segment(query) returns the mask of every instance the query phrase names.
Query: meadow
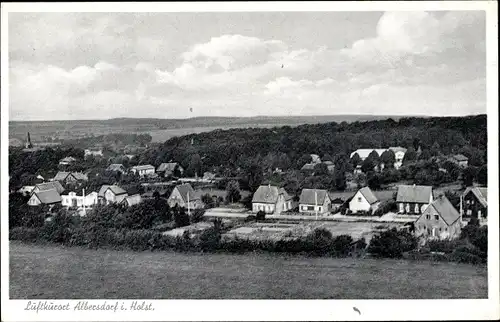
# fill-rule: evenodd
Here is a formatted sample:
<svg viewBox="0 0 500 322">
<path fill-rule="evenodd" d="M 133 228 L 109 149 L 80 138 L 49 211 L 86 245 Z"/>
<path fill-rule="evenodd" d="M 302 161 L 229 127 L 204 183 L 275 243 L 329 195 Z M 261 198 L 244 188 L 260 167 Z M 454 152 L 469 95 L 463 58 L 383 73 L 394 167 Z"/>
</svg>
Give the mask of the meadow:
<svg viewBox="0 0 500 322">
<path fill-rule="evenodd" d="M 390 260 L 289 257 L 284 255 L 254 254 L 237 255 L 227 254 L 192 254 L 168 252 L 142 252 L 98 250 L 10 242 L 10 299 L 17 299 L 142 299 L 146 298 L 153 299 L 458 299 L 487 298 L 487 266 L 425 261 Z"/>
</svg>

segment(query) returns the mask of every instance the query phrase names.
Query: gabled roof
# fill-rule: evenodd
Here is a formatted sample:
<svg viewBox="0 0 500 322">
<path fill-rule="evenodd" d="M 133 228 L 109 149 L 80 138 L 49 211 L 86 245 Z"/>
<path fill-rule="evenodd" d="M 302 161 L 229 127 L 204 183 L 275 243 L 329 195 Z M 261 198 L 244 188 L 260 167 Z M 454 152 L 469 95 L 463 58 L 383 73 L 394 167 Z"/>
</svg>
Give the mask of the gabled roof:
<svg viewBox="0 0 500 322">
<path fill-rule="evenodd" d="M 62 200 L 60 195 L 55 189 L 51 189 L 49 190 L 45 190 L 37 192 L 34 193 L 41 203 L 46 204 L 50 204 L 60 202 Z"/>
<path fill-rule="evenodd" d="M 122 165 L 124 164 L 110 164 L 107 169 L 109 171 L 122 171 L 126 168 Z"/>
<path fill-rule="evenodd" d="M 313 163 L 320 163 L 321 161 L 320 157 L 318 155 L 314 154 L 310 154 Z"/>
<path fill-rule="evenodd" d="M 285 200 L 289 200 L 293 198 L 282 188 L 279 188 L 275 186 L 267 185 L 261 185 L 256 191 L 253 195 L 252 202 L 257 203 L 269 203 L 274 204 L 277 202 L 279 195 L 284 195 Z"/>
<path fill-rule="evenodd" d="M 401 202 L 424 203 L 428 203 L 432 194 L 432 186 L 404 185 L 399 185 L 398 188 L 396 202 Z"/>
<path fill-rule="evenodd" d="M 191 185 L 189 183 L 185 183 L 185 184 L 178 185 L 173 189 L 177 189 L 179 192 L 184 202 L 187 202 L 188 200 L 188 194 L 189 196 L 189 200 L 190 202 L 194 200 L 201 199 L 197 196 L 196 196 L 195 192 Z"/>
<path fill-rule="evenodd" d="M 115 185 L 102 185 L 98 193 L 98 196 L 103 197 L 105 193 L 108 189 L 112 191 L 113 194 L 118 195 L 126 194 L 126 191 L 120 187 Z"/>
<path fill-rule="evenodd" d="M 122 202 L 126 203 L 130 206 L 138 204 L 142 201 L 141 195 L 140 194 L 136 194 L 134 195 L 125 197 L 125 198 Z"/>
<path fill-rule="evenodd" d="M 76 180 L 80 180 L 87 181 L 88 179 L 88 177 L 84 174 L 80 172 L 72 172 L 71 174 Z"/>
<path fill-rule="evenodd" d="M 301 169 L 302 170 L 314 170 L 314 168 L 315 164 L 309 163 L 305 164 Z"/>
<path fill-rule="evenodd" d="M 324 203 L 325 199 L 328 195 L 326 190 L 322 189 L 303 189 L 300 196 L 299 201 L 300 204 L 316 205 L 315 204 L 321 205 Z"/>
<path fill-rule="evenodd" d="M 430 210 L 432 208 L 441 216 L 447 225 L 450 225 L 457 221 L 460 217 L 460 213 L 456 210 L 450 202 L 445 196 L 441 196 L 431 203 L 431 205 L 426 209 L 422 215 L 427 214 Z"/>
<path fill-rule="evenodd" d="M 335 164 L 331 161 L 324 161 L 323 163 L 327 165 L 327 166 L 329 165 L 333 165 Z"/>
<path fill-rule="evenodd" d="M 393 151 L 394 153 L 399 152 L 401 152 L 406 153 L 407 149 L 402 147 L 389 147 L 389 150 Z"/>
<path fill-rule="evenodd" d="M 176 162 L 171 162 L 167 163 L 163 163 L 158 167 L 156 171 L 159 172 L 171 171 L 172 172 L 175 170 L 176 166 L 179 166 L 179 170 L 182 171 L 182 167 Z"/>
<path fill-rule="evenodd" d="M 41 191 L 45 190 L 49 190 L 54 189 L 59 193 L 61 193 L 65 190 L 59 181 L 55 181 L 51 182 L 42 183 L 35 185 L 35 189 L 37 189 Z"/>
<path fill-rule="evenodd" d="M 458 161 L 468 161 L 468 158 L 465 156 L 461 154 L 457 154 L 453 156 L 454 159 Z"/>
<path fill-rule="evenodd" d="M 56 175 L 53 180 L 56 181 L 64 181 L 70 173 L 71 172 L 59 171 Z"/>
<path fill-rule="evenodd" d="M 364 187 L 359 190 L 359 191 L 364 197 L 370 205 L 371 205 L 379 201 L 378 199 L 373 193 L 369 187 Z"/>
<path fill-rule="evenodd" d="M 472 192 L 476 197 L 483 207 L 487 207 L 487 188 L 485 187 L 469 187 L 464 191 L 463 196 L 466 196 L 469 192 L 473 191 Z"/>
<path fill-rule="evenodd" d="M 76 159 L 70 156 L 68 157 L 66 157 L 60 160 L 60 162 L 72 162 L 76 161 Z"/>
<path fill-rule="evenodd" d="M 369 155 L 371 153 L 374 151 L 376 151 L 379 157 L 388 149 L 357 149 L 357 150 L 351 153 L 350 158 L 351 158 L 357 153 L 361 159 L 366 159 Z"/>
<path fill-rule="evenodd" d="M 155 169 L 154 166 L 150 165 L 138 165 L 133 167 L 130 169 L 135 170 L 140 170 L 153 169 L 153 170 Z"/>
</svg>

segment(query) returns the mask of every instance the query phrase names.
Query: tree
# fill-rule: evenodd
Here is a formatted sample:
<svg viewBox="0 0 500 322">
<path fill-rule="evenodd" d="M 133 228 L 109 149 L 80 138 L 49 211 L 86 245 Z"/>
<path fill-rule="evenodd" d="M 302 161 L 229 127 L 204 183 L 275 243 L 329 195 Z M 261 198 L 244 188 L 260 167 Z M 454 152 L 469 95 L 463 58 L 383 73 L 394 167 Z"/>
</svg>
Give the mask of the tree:
<svg viewBox="0 0 500 322">
<path fill-rule="evenodd" d="M 409 147 L 406 152 L 403 159 L 403 164 L 406 165 L 416 160 L 417 158 L 417 154 L 415 150 L 413 147 Z"/>
<path fill-rule="evenodd" d="M 381 176 L 377 173 L 373 172 L 369 172 L 367 176 L 367 180 L 368 186 L 372 189 L 380 189 L 381 185 Z"/>
<path fill-rule="evenodd" d="M 484 165 L 479 168 L 479 169 L 476 176 L 476 180 L 479 184 L 483 185 L 487 185 L 488 175 L 487 169 L 487 165 Z"/>
<path fill-rule="evenodd" d="M 200 155 L 196 153 L 191 156 L 189 160 L 188 166 L 186 172 L 188 176 L 201 176 L 202 162 Z"/>
<path fill-rule="evenodd" d="M 261 166 L 260 166 L 256 164 L 252 164 L 249 168 L 247 172 L 247 175 L 248 187 L 251 192 L 255 192 L 260 185 L 262 184 L 263 178 L 263 172 Z"/>
<path fill-rule="evenodd" d="M 441 148 L 438 142 L 436 140 L 431 147 L 430 152 L 431 156 L 439 156 L 441 153 Z"/>
<path fill-rule="evenodd" d="M 396 160 L 395 159 L 395 155 L 393 151 L 391 150 L 385 150 L 380 157 L 380 162 L 384 164 L 384 168 L 393 168 Z"/>
<path fill-rule="evenodd" d="M 361 160 L 362 161 L 358 153 L 353 153 L 355 154 L 351 157 L 350 161 L 354 169 L 357 165 L 361 164 Z"/>
<path fill-rule="evenodd" d="M 232 181 L 229 181 L 226 187 L 226 202 L 230 203 L 239 202 L 241 198 L 240 187 L 238 182 L 234 180 L 230 180 Z"/>
<path fill-rule="evenodd" d="M 356 184 L 358 189 L 362 188 L 365 184 L 366 180 L 366 175 L 363 173 L 358 173 L 354 175 L 354 181 Z"/>
<path fill-rule="evenodd" d="M 314 166 L 314 174 L 317 176 L 325 176 L 329 175 L 329 173 L 327 165 L 323 163 L 319 163 Z"/>
<path fill-rule="evenodd" d="M 468 167 L 462 170 L 462 183 L 464 187 L 472 186 L 473 184 L 474 179 L 476 176 L 476 168 L 472 167 Z"/>
<path fill-rule="evenodd" d="M 186 226 L 190 224 L 190 219 L 186 212 L 185 208 L 180 208 L 176 206 L 176 207 L 173 208 L 173 214 L 176 227 L 182 227 Z"/>
<path fill-rule="evenodd" d="M 412 144 L 413 147 L 415 151 L 419 151 L 418 150 L 420 146 L 421 142 L 419 138 L 414 138 Z"/>
<path fill-rule="evenodd" d="M 257 221 L 261 221 L 265 220 L 265 215 L 267 214 L 263 211 L 262 210 L 258 211 L 256 215 L 256 219 Z"/>
<path fill-rule="evenodd" d="M 361 169 L 364 174 L 365 172 L 365 174 L 374 170 L 375 165 L 373 160 L 372 159 L 367 157 L 363 162 L 362 165 Z"/>
</svg>

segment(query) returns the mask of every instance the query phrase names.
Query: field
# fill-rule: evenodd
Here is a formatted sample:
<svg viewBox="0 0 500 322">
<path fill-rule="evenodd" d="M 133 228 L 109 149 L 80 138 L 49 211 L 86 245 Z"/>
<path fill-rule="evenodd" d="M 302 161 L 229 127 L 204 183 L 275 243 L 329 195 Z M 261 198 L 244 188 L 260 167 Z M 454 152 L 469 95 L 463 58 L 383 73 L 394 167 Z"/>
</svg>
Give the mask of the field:
<svg viewBox="0 0 500 322">
<path fill-rule="evenodd" d="M 452 263 L 441 263 L 389 260 L 343 259 L 289 257 L 274 255 L 187 254 L 168 252 L 134 252 L 99 250 L 32 245 L 10 242 L 10 298 L 15 299 L 145 299 L 363 299 L 430 299 L 487 298 L 487 267 Z"/>
</svg>

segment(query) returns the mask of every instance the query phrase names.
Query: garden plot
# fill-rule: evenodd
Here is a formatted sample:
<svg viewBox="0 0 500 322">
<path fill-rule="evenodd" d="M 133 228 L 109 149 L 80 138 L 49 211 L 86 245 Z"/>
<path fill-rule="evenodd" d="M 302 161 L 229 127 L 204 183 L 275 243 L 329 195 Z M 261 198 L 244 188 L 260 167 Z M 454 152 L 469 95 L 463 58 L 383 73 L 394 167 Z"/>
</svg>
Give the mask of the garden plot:
<svg viewBox="0 0 500 322">
<path fill-rule="evenodd" d="M 331 232 L 333 236 L 346 235 L 350 235 L 354 239 L 364 238 L 368 242 L 372 238 L 374 234 L 390 229 L 394 227 L 400 227 L 401 224 L 386 223 L 366 222 L 326 222 L 317 225 L 317 228 L 324 228 Z"/>
<path fill-rule="evenodd" d="M 236 237 L 240 238 L 257 239 L 277 239 L 299 237 L 305 235 L 311 229 L 307 229 L 307 225 L 303 224 L 284 223 L 253 223 L 247 225 L 236 228 L 231 230 L 223 235 L 227 238 L 232 238 Z"/>
</svg>

